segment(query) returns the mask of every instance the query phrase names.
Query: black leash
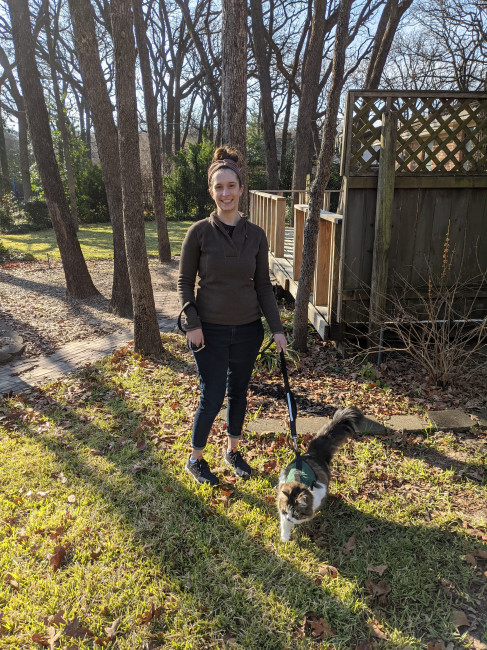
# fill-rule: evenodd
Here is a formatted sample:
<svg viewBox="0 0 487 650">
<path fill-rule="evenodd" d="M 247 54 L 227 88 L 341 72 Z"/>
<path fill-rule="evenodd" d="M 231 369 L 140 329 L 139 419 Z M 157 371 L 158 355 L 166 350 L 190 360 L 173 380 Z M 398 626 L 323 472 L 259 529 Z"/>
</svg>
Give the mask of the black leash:
<svg viewBox="0 0 487 650">
<path fill-rule="evenodd" d="M 294 395 L 290 388 L 284 352 L 280 351 L 280 359 L 281 371 L 283 376 L 286 399 L 289 413 L 289 418 L 291 435 L 293 442 L 293 447 L 296 455 L 296 459 L 300 459 L 300 451 L 298 447 L 297 440 L 298 436 L 296 426 L 297 407 Z"/>
</svg>

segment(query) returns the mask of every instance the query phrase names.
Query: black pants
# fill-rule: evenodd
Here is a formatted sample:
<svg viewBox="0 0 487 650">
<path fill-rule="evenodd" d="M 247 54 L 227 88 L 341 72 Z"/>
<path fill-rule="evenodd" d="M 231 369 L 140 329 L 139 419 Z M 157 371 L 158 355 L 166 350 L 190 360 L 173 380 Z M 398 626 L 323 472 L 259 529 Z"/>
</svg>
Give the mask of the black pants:
<svg viewBox="0 0 487 650">
<path fill-rule="evenodd" d="M 240 437 L 247 404 L 247 391 L 255 361 L 264 337 L 263 322 L 259 319 L 247 325 L 230 326 L 202 323 L 205 346 L 200 352 L 193 353 L 198 371 L 201 395 L 192 430 L 192 448 L 200 450 L 205 447 L 211 427 L 222 406 L 225 395 L 227 392 L 227 436 L 235 438 Z"/>
</svg>

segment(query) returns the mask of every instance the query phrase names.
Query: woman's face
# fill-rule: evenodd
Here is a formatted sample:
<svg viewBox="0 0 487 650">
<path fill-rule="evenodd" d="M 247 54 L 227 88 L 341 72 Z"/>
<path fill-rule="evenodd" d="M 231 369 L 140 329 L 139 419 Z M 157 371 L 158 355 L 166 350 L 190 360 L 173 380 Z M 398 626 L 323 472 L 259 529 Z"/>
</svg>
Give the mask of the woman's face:
<svg viewBox="0 0 487 650">
<path fill-rule="evenodd" d="M 238 202 L 239 198 L 243 192 L 243 188 L 240 184 L 237 175 L 231 169 L 221 169 L 212 174 L 209 192 L 217 207 L 217 212 L 226 213 L 238 211 Z"/>
</svg>

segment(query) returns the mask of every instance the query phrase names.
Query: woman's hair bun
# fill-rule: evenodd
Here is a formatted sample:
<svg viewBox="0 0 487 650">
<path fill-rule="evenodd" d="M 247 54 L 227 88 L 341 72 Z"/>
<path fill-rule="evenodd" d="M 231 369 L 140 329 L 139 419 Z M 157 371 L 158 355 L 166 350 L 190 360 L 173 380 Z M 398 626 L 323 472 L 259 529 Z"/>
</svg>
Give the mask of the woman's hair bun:
<svg viewBox="0 0 487 650">
<path fill-rule="evenodd" d="M 216 162 L 216 161 L 228 159 L 238 163 L 239 159 L 239 152 L 235 149 L 230 147 L 222 146 L 216 149 L 213 155 L 212 162 Z"/>
</svg>

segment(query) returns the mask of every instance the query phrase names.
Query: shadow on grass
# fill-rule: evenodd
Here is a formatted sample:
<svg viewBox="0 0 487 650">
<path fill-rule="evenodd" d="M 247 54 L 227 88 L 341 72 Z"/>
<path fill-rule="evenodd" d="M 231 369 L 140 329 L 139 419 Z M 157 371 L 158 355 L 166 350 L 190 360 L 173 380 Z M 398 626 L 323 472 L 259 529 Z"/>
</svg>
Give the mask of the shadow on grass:
<svg viewBox="0 0 487 650">
<path fill-rule="evenodd" d="M 452 576 L 451 550 L 466 552 L 466 536 L 430 525 L 401 525 L 368 513 L 342 501 L 331 499 L 320 516 L 294 534 L 295 542 L 285 546 L 278 541 L 278 522 L 274 505 L 248 491 L 250 484 L 238 484 L 231 502 L 238 505 L 238 512 L 221 513 L 221 504 L 214 501 L 222 492 L 190 484 L 190 479 L 181 480 L 184 459 L 175 456 L 169 448 L 163 454 L 149 440 L 143 451 L 137 451 L 138 426 L 143 423 L 143 414 L 134 410 L 130 400 L 119 393 L 117 401 L 103 404 L 106 413 L 127 418 L 127 444 L 114 443 L 114 436 L 89 422 L 79 426 L 76 408 L 51 401 L 48 415 L 64 427 L 71 421 L 73 444 L 68 446 L 45 434 L 32 436 L 57 456 L 57 466 L 67 478 L 71 475 L 95 488 L 109 507 L 129 525 L 140 545 L 140 554 L 151 561 L 181 593 L 185 591 L 194 609 L 187 614 L 201 631 L 198 642 L 211 643 L 217 641 L 224 647 L 225 639 L 234 639 L 245 648 L 275 650 L 315 647 L 316 638 L 300 636 L 300 623 L 308 611 L 323 617 L 334 631 L 333 643 L 339 648 L 355 648 L 357 644 L 373 635 L 366 621 L 372 617 L 386 621 L 392 630 L 407 636 L 425 636 L 429 639 L 449 639 L 454 637 L 454 625 L 448 617 L 452 598 L 459 608 L 468 601 L 466 589 L 471 572 L 468 567 Z M 391 588 L 390 594 L 371 596 L 364 587 L 368 564 L 387 564 L 388 570 L 383 579 Z M 114 383 L 95 377 L 85 406 L 101 402 L 104 393 L 117 390 Z M 102 472 L 86 460 L 93 452 L 110 460 L 113 473 Z M 336 565 L 340 573 L 337 580 L 321 578 L 317 568 L 323 563 Z M 441 596 L 441 579 L 458 580 L 454 594 Z M 163 643 L 166 626 L 162 619 L 150 622 L 152 634 L 160 634 Z M 272 538 L 254 522 L 256 510 L 261 520 L 272 521 Z M 345 553 L 346 544 L 352 534 L 355 538 L 355 550 Z M 379 641 L 375 647 L 395 648 L 393 641 Z M 143 470 L 133 471 L 139 461 L 143 461 Z M 307 573 L 300 566 L 304 560 L 308 563 Z M 434 548 L 434 552 L 424 553 L 425 547 Z M 270 479 L 275 484 L 277 474 Z M 209 631 L 201 630 L 202 623 Z"/>
</svg>

